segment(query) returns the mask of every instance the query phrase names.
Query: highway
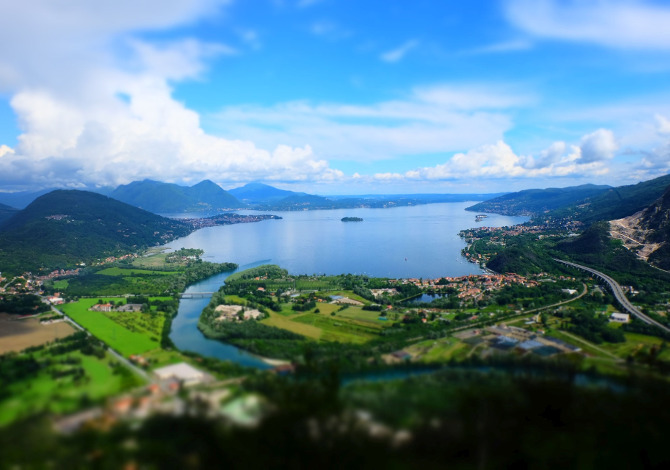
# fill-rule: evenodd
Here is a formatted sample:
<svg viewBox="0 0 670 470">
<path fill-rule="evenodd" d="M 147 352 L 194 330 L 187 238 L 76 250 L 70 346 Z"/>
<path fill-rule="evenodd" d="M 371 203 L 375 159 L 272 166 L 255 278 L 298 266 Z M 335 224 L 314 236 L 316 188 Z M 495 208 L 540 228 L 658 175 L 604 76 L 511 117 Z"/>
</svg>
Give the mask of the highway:
<svg viewBox="0 0 670 470">
<path fill-rule="evenodd" d="M 616 299 L 624 310 L 638 318 L 645 323 L 656 326 L 666 332 L 670 333 L 670 329 L 664 325 L 644 314 L 628 300 L 619 284 L 614 279 L 607 275 L 594 269 L 585 266 L 555 258 L 554 260 L 561 263 L 590 273 L 599 278 L 608 284 Z"/>
</svg>

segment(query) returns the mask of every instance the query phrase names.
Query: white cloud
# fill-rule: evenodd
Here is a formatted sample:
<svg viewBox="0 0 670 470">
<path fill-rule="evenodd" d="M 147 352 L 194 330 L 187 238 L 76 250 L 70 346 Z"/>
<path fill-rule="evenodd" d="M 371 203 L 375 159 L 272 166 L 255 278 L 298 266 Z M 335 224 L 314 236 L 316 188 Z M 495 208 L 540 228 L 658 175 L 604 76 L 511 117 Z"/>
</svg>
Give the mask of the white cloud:
<svg viewBox="0 0 670 470">
<path fill-rule="evenodd" d="M 670 49 L 670 6 L 646 0 L 594 0 L 570 1 L 548 0 L 506 0 L 506 13 L 511 22 L 524 31 L 536 36 L 566 40 L 590 42 L 610 47 L 626 49 L 648 49 L 665 50 Z"/>
<path fill-rule="evenodd" d="M 0 158 L 1 158 L 6 155 L 14 154 L 14 150 L 8 146 L 3 144 L 4 145 L 0 145 Z"/>
<path fill-rule="evenodd" d="M 424 180 L 460 180 L 470 178 L 496 179 L 554 177 L 600 175 L 609 171 L 605 161 L 613 156 L 613 136 L 610 131 L 601 129 L 582 138 L 580 145 L 569 145 L 564 142 L 556 142 L 540 153 L 538 157 L 517 155 L 508 144 L 501 140 L 493 144 L 483 145 L 464 153 L 457 153 L 443 164 L 411 170 L 404 173 L 381 173 L 373 176 L 377 181 Z"/>
<path fill-rule="evenodd" d="M 386 62 L 391 63 L 395 63 L 400 61 L 413 49 L 419 45 L 419 40 L 413 39 L 407 41 L 400 46 L 396 48 L 383 53 L 380 55 L 380 59 Z"/>
<path fill-rule="evenodd" d="M 612 131 L 604 129 L 600 129 L 583 137 L 580 146 L 580 154 L 579 163 L 591 163 L 609 160 L 613 157 L 618 147 Z"/>
<path fill-rule="evenodd" d="M 281 103 L 271 107 L 247 106 L 228 107 L 216 114 L 208 124 L 226 136 L 238 136 L 265 146 L 278 142 L 299 147 L 309 142 L 315 152 L 325 158 L 345 159 L 359 161 L 378 160 L 416 154 L 456 151 L 477 146 L 483 141 L 494 141 L 502 138 L 504 132 L 512 127 L 511 110 L 535 102 L 533 96 L 508 87 L 492 85 L 469 86 L 437 85 L 428 87 L 418 87 L 403 99 L 381 102 L 365 106 L 341 104 L 314 104 L 303 102 Z"/>
<path fill-rule="evenodd" d="M 655 118 L 657 122 L 657 130 L 659 134 L 664 135 L 670 135 L 670 120 L 659 114 L 655 114 Z"/>
<path fill-rule="evenodd" d="M 465 51 L 465 54 L 473 55 L 486 54 L 490 54 L 510 52 L 523 51 L 531 49 L 533 47 L 533 43 L 526 39 L 519 39 L 515 40 L 504 41 L 483 46 Z"/>
<path fill-rule="evenodd" d="M 204 15 L 217 14 L 217 9 L 228 1 L 202 0 L 165 0 L 100 2 L 72 1 L 65 6 L 46 0 L 21 3 L 7 2 L 0 3 L 0 88 L 12 94 L 11 103 L 22 132 L 13 151 L 3 148 L 0 163 L 0 184 L 4 186 L 33 185 L 119 184 L 143 178 L 190 182 L 210 178 L 220 181 L 246 181 L 255 179 L 335 181 L 343 177 L 342 173 L 329 167 L 328 162 L 316 156 L 307 144 L 290 147 L 274 143 L 265 150 L 248 141 L 230 140 L 206 134 L 200 125 L 200 116 L 172 97 L 172 82 L 201 77 L 207 59 L 236 52 L 226 45 L 205 43 L 189 38 L 167 42 L 139 40 L 137 32 L 183 25 Z"/>
</svg>

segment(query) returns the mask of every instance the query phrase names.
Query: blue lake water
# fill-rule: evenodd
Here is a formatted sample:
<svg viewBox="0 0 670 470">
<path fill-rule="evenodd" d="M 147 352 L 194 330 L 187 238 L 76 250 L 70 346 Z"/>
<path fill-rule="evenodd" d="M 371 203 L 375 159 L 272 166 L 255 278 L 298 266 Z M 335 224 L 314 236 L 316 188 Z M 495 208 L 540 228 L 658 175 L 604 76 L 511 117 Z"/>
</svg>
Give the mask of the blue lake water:
<svg viewBox="0 0 670 470">
<path fill-rule="evenodd" d="M 475 214 L 464 210 L 473 202 L 433 204 L 385 209 L 354 209 L 311 211 L 277 212 L 284 219 L 206 228 L 168 244 L 173 248 L 202 248 L 205 252 L 204 259 L 217 262 L 231 262 L 244 265 L 260 260 L 280 266 L 293 274 L 365 274 L 376 277 L 406 278 L 411 277 L 431 278 L 483 273 L 481 269 L 460 256 L 465 243 L 458 235 L 460 230 L 477 226 L 500 226 L 517 224 L 526 221 L 526 217 L 513 217 L 492 214 L 481 223 L 475 222 Z M 341 222 L 344 216 L 361 217 L 364 222 Z"/>
<path fill-rule="evenodd" d="M 386 209 L 356 209 L 317 211 L 275 212 L 284 219 L 201 229 L 167 245 L 170 249 L 197 248 L 204 250 L 204 259 L 208 261 L 237 263 L 243 269 L 264 264 L 276 264 L 294 274 L 364 274 L 375 277 L 404 278 L 434 278 L 484 273 L 478 265 L 469 262 L 460 254 L 466 243 L 458 236 L 460 230 L 478 226 L 505 226 L 525 222 L 527 218 L 491 214 L 483 222 L 475 223 L 475 213 L 464 211 L 471 203 L 444 203 Z M 179 348 L 222 359 L 228 359 L 253 367 L 267 367 L 257 358 L 230 345 L 205 338 L 197 328 L 199 315 L 210 298 L 181 299 L 178 313 L 173 322 L 170 337 Z M 215 292 L 223 284 L 228 274 L 221 274 L 189 287 L 187 292 Z M 342 218 L 347 216 L 364 218 L 364 222 L 341 222 Z"/>
</svg>

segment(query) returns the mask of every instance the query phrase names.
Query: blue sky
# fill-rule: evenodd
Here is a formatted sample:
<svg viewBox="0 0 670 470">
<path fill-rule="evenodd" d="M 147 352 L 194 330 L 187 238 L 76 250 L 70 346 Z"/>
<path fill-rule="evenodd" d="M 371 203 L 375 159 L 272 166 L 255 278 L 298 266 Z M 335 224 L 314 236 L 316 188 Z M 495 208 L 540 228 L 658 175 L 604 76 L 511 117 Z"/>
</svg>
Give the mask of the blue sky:
<svg viewBox="0 0 670 470">
<path fill-rule="evenodd" d="M 0 4 L 0 188 L 5 191 L 57 186 L 115 185 L 146 178 L 191 185 L 207 177 L 228 189 L 256 180 L 284 188 L 326 194 L 438 192 L 493 192 L 587 183 L 628 184 L 670 173 L 670 4 L 658 1 L 612 0 L 387 1 L 365 0 L 150 0 L 142 1 L 33 0 Z"/>
</svg>

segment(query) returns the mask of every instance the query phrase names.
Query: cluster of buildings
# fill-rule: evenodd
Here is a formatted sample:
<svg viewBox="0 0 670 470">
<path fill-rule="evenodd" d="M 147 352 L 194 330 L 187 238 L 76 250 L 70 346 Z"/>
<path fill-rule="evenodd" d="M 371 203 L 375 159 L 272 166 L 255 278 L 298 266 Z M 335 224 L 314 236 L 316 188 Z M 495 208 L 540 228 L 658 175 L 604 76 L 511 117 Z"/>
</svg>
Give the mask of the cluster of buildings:
<svg viewBox="0 0 670 470">
<path fill-rule="evenodd" d="M 523 276 L 513 273 L 501 274 L 469 275 L 457 277 L 445 277 L 437 279 L 430 279 L 426 280 L 413 278 L 401 280 L 390 280 L 389 282 L 395 284 L 412 284 L 423 289 L 430 289 L 438 291 L 450 288 L 457 290 L 457 297 L 462 300 L 479 300 L 484 293 L 490 293 L 511 285 L 522 285 L 526 287 L 535 287 L 539 285 L 538 281 L 534 279 L 529 279 Z"/>
<path fill-rule="evenodd" d="M 249 309 L 239 305 L 227 305 L 223 304 L 218 306 L 214 309 L 217 316 L 216 321 L 239 321 L 262 318 L 264 314 L 258 310 L 254 309 Z"/>
<path fill-rule="evenodd" d="M 110 312 L 114 311 L 119 312 L 140 312 L 142 309 L 142 304 L 132 304 L 130 303 L 118 306 L 116 306 L 110 303 L 99 303 L 101 304 L 96 304 L 89 308 L 90 311 L 103 312 Z"/>
</svg>

